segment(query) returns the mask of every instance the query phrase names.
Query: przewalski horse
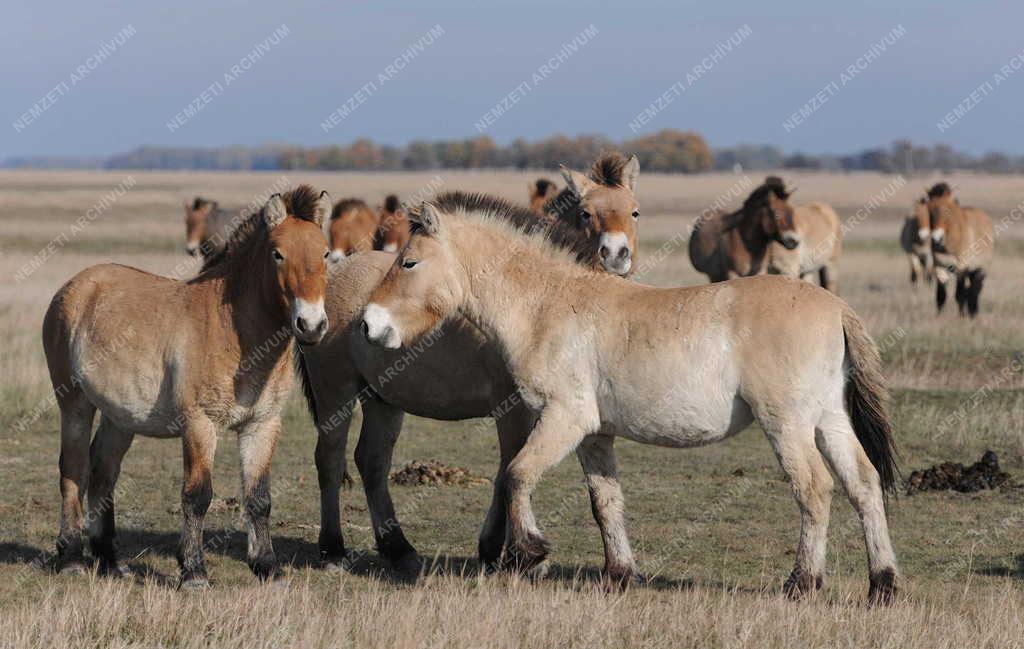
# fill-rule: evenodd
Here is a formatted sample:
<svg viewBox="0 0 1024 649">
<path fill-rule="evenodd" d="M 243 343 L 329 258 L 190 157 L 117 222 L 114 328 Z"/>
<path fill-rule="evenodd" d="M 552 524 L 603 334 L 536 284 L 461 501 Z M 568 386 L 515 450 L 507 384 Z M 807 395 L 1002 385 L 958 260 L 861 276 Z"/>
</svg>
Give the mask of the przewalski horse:
<svg viewBox="0 0 1024 649">
<path fill-rule="evenodd" d="M 561 166 L 560 170 L 567 186 L 545 204 L 543 209 L 548 218 L 569 223 L 587 237 L 578 239 L 575 243 L 578 261 L 589 264 L 596 260 L 610 274 L 628 276 L 637 263 L 638 251 L 637 239 L 639 211 L 634 194 L 640 168 L 638 159 L 635 155 L 628 159 L 616 152 L 603 154 L 593 165 L 588 176 Z"/>
<path fill-rule="evenodd" d="M 625 529 L 623 502 L 613 451 L 615 435 L 659 446 L 690 447 L 723 440 L 758 421 L 789 479 L 801 513 L 801 530 L 795 567 L 783 589 L 793 597 L 821 587 L 825 574 L 825 549 L 832 485 L 829 464 L 841 481 L 862 522 L 869 563 L 870 602 L 889 602 L 896 592 L 897 566 L 889 536 L 883 494 L 894 490 L 898 473 L 878 352 L 857 315 L 838 297 L 806 282 L 778 276 L 756 277 L 694 288 L 662 289 L 627 282 L 583 269 L 541 237 L 526 235 L 485 214 L 458 214 L 427 204 L 413 218 L 413 237 L 371 296 L 363 318 L 368 339 L 390 350 L 415 343 L 449 317 L 460 316 L 479 328 L 498 348 L 525 402 L 540 418 L 506 471 L 509 537 L 508 564 L 523 571 L 541 563 L 549 551 L 532 511 L 531 496 L 543 473 L 575 449 L 587 475 L 606 552 L 605 572 L 615 580 L 627 580 L 637 571 Z"/>
<path fill-rule="evenodd" d="M 409 237 L 409 224 L 405 210 L 401 205 L 397 196 L 393 194 L 387 196 L 384 203 L 379 208 L 379 224 L 376 249 L 393 253 L 404 247 Z"/>
<path fill-rule="evenodd" d="M 304 345 L 318 342 L 328 326 L 324 306 L 327 246 L 320 228 L 331 207 L 329 197 L 305 185 L 282 196 L 277 194 L 236 228 L 222 253 L 206 261 L 199 276 L 185 283 L 115 264 L 93 266 L 76 275 L 56 293 L 44 318 L 42 339 L 61 420 L 60 487 L 63 501 L 57 549 L 59 566 L 76 571 L 83 567 L 82 530 L 87 522 L 91 549 L 104 573 L 120 574 L 115 548 L 114 488 L 123 458 L 135 435 L 182 439 L 184 466 L 182 497 L 183 526 L 178 554 L 182 587 L 197 588 L 208 585 L 202 546 L 203 519 L 213 496 L 211 477 L 218 432 L 233 429 L 238 435 L 241 464 L 243 509 L 248 528 L 248 563 L 255 574 L 264 579 L 280 575 L 270 536 L 270 462 L 280 430 L 280 413 L 293 383 L 293 339 Z M 93 419 L 98 409 L 101 418 L 90 448 Z"/>
<path fill-rule="evenodd" d="M 496 347 L 482 336 L 478 328 L 460 319 L 453 319 L 436 335 L 406 350 L 388 351 L 368 343 L 360 330 L 361 315 L 369 296 L 394 261 L 394 255 L 376 252 L 357 255 L 332 268 L 325 305 L 331 325 L 322 343 L 298 357 L 305 394 L 318 429 L 316 459 L 321 495 L 320 551 L 327 564 L 343 563 L 346 553 L 341 529 L 339 500 L 345 472 L 348 429 L 357 401 L 362 401 L 362 426 L 354 456 L 364 487 L 377 548 L 383 557 L 404 572 L 419 570 L 419 556 L 402 531 L 387 485 L 393 449 L 401 430 L 404 412 L 441 420 L 460 420 L 482 417 L 494 417 L 499 439 L 500 461 L 491 506 L 480 535 L 479 552 L 482 564 L 494 566 L 501 554 L 505 536 L 504 468 L 532 427 L 535 416 L 523 403 Z M 595 185 L 581 201 L 593 214 L 581 227 L 578 219 L 539 220 L 532 212 L 497 198 L 477 194 L 445 193 L 434 200 L 448 211 L 482 213 L 508 221 L 527 231 L 539 230 L 581 264 L 599 271 L 605 268 L 596 249 L 602 233 L 594 228 L 608 221 L 604 209 L 631 214 L 636 208 L 635 198 L 629 190 Z"/>
<path fill-rule="evenodd" d="M 915 286 L 920 275 L 926 282 L 931 283 L 934 272 L 930 233 L 931 229 L 927 198 L 922 197 L 914 206 L 912 215 L 905 218 L 900 234 L 900 246 L 906 254 L 910 265 L 910 280 Z"/>
<path fill-rule="evenodd" d="M 362 200 L 354 198 L 346 198 L 337 202 L 332 209 L 329 226 L 330 260 L 334 263 L 354 253 L 373 250 L 380 222 L 380 216 Z"/>
<path fill-rule="evenodd" d="M 748 196 L 741 208 L 733 213 L 717 212 L 699 220 L 694 225 L 688 247 L 690 259 L 695 269 L 707 275 L 712 283 L 744 276 L 763 274 L 768 272 L 768 246 L 774 241 L 791 250 L 799 244 L 794 227 L 793 209 L 788 201 L 790 194 L 779 177 L 770 176 Z"/>
<path fill-rule="evenodd" d="M 186 242 L 185 251 L 192 256 L 200 255 L 207 257 L 218 254 L 224 247 L 236 222 L 236 213 L 221 209 L 216 201 L 196 197 L 192 203 L 184 202 L 186 233 Z"/>
<path fill-rule="evenodd" d="M 787 248 L 782 244 L 774 241 L 770 243 L 769 258 L 769 269 L 776 273 L 808 280 L 816 273 L 821 286 L 838 294 L 838 260 L 842 246 L 842 234 L 840 218 L 830 205 L 820 202 L 813 202 L 793 207 L 793 223 L 797 245 L 793 248 Z"/>
<path fill-rule="evenodd" d="M 942 311 L 947 295 L 946 284 L 955 277 L 957 283 L 955 297 L 961 315 L 969 314 L 972 318 L 977 315 L 979 308 L 979 299 L 988 266 L 994 254 L 994 230 L 990 217 L 980 209 L 960 206 L 948 184 L 939 182 L 928 191 L 928 201 L 932 245 L 937 283 L 936 303 L 938 311 Z"/>
<path fill-rule="evenodd" d="M 544 204 L 557 195 L 559 191 L 557 185 L 553 182 L 544 178 L 540 178 L 536 180 L 528 183 L 528 199 L 529 209 L 536 214 L 540 215 L 544 215 Z"/>
</svg>

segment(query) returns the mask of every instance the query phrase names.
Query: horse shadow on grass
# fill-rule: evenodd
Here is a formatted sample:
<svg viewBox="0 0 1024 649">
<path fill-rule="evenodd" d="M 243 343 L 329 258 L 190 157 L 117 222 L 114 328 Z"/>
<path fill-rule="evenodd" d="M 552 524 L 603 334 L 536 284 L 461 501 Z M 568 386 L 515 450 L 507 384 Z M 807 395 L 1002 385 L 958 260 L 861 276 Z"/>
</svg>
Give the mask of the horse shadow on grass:
<svg viewBox="0 0 1024 649">
<path fill-rule="evenodd" d="M 976 573 L 988 576 L 1005 577 L 1009 577 L 1019 581 L 1024 581 L 1024 554 L 1020 554 L 1010 558 L 1011 565 L 1009 567 L 1002 563 L 993 563 L 979 568 Z"/>
</svg>

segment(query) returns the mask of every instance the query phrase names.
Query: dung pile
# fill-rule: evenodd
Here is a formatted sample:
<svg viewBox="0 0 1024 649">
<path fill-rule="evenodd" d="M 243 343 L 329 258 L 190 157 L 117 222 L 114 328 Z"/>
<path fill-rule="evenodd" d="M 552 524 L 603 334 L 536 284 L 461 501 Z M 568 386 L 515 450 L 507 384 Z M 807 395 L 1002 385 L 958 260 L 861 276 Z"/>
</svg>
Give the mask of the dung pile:
<svg viewBox="0 0 1024 649">
<path fill-rule="evenodd" d="M 488 484 L 488 480 L 479 477 L 473 476 L 464 468 L 447 466 L 434 460 L 425 462 L 411 461 L 393 473 L 390 478 L 392 483 L 403 486 L 425 486 L 460 485 L 464 486 Z"/>
<path fill-rule="evenodd" d="M 912 472 L 907 481 L 907 495 L 925 491 L 936 491 L 953 490 L 958 492 L 967 493 L 996 488 L 1008 482 L 1010 477 L 1007 473 L 1000 471 L 998 459 L 994 452 L 987 450 L 979 461 L 966 468 L 960 463 L 945 462 L 926 469 Z"/>
</svg>

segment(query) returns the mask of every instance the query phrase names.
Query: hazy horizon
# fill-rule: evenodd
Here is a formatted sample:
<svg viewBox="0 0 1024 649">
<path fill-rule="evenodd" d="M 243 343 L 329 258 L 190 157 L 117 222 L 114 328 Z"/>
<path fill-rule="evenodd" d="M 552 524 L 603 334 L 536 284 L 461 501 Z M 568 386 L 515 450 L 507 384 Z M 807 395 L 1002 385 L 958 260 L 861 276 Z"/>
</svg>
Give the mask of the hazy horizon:
<svg viewBox="0 0 1024 649">
<path fill-rule="evenodd" d="M 518 137 L 534 140 L 554 134 L 600 134 L 617 141 L 670 128 L 697 131 L 715 148 L 746 144 L 771 144 L 787 152 L 847 153 L 908 138 L 918 144 L 946 143 L 973 155 L 993 150 L 1022 155 L 1024 147 L 1012 134 L 1024 96 L 1024 43 L 1017 34 L 1024 7 L 996 1 L 938 7 L 934 3 L 901 1 L 896 6 L 875 2 L 839 7 L 807 2 L 756 4 L 642 2 L 609 8 L 592 3 L 435 3 L 429 7 L 404 2 L 356 3 L 346 7 L 232 2 L 214 8 L 188 1 L 169 6 L 91 7 L 61 1 L 41 12 L 37 7 L 9 8 L 1 46 L 7 123 L 0 127 L 0 156 L 105 156 L 145 145 L 191 147 L 285 143 L 312 146 L 347 143 L 363 136 L 386 144 L 487 135 L 504 144 Z"/>
</svg>

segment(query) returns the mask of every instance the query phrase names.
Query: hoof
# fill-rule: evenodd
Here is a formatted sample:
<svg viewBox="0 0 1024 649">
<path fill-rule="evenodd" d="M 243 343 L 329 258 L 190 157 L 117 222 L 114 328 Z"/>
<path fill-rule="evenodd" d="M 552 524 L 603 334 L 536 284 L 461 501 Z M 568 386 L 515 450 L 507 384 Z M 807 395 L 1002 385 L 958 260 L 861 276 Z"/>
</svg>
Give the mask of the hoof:
<svg viewBox="0 0 1024 649">
<path fill-rule="evenodd" d="M 209 590 L 211 587 L 209 580 L 204 576 L 193 576 L 189 577 L 183 577 L 179 584 L 179 590 L 185 592 L 194 593 Z"/>
<path fill-rule="evenodd" d="M 509 570 L 521 573 L 529 573 L 545 560 L 550 551 L 549 543 L 543 537 L 531 533 L 523 540 L 513 543 L 507 554 L 506 563 Z"/>
<path fill-rule="evenodd" d="M 258 579 L 262 582 L 279 579 L 283 574 L 275 557 L 269 557 L 251 560 L 249 564 L 252 571 Z"/>
<path fill-rule="evenodd" d="M 424 562 L 417 552 L 413 552 L 389 561 L 392 571 L 403 578 L 410 580 L 415 580 L 423 573 L 424 567 Z"/>
<path fill-rule="evenodd" d="M 897 594 L 897 577 L 894 569 L 889 568 L 870 575 L 870 581 L 868 601 L 870 606 L 885 606 L 893 603 Z"/>
<path fill-rule="evenodd" d="M 783 585 L 783 591 L 790 600 L 799 600 L 815 592 L 823 587 L 823 577 L 798 569 L 794 569 Z"/>
<path fill-rule="evenodd" d="M 478 546 L 478 561 L 482 571 L 489 574 L 499 571 L 501 568 L 501 560 L 504 547 L 503 538 L 496 541 L 481 540 Z"/>
<path fill-rule="evenodd" d="M 610 592 L 619 592 L 624 591 L 632 586 L 642 586 L 647 584 L 647 579 L 641 574 L 631 567 L 623 568 L 606 568 L 602 572 L 602 582 L 606 590 Z"/>
<path fill-rule="evenodd" d="M 76 561 L 69 561 L 64 563 L 59 567 L 58 572 L 60 575 L 79 576 L 86 575 L 89 571 L 83 562 L 75 560 Z"/>
<path fill-rule="evenodd" d="M 130 567 L 118 561 L 101 560 L 99 564 L 99 574 L 109 577 L 121 578 L 130 576 L 132 572 Z"/>
</svg>

